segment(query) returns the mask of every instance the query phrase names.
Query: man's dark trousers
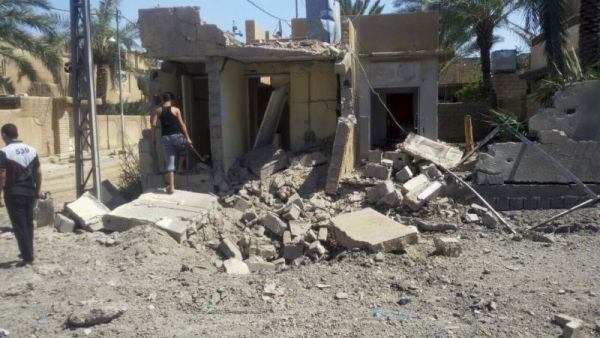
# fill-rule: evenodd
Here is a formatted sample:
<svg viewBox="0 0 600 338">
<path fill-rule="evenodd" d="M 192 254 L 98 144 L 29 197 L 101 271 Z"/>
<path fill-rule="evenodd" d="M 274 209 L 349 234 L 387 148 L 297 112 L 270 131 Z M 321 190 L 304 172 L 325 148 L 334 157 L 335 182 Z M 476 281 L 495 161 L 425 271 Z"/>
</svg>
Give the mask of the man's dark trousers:
<svg viewBox="0 0 600 338">
<path fill-rule="evenodd" d="M 18 245 L 22 259 L 26 262 L 32 262 L 34 258 L 33 245 L 34 228 L 33 225 L 33 212 L 35 200 L 34 196 L 14 195 L 10 194 L 5 196 L 5 203 L 8 213 Z"/>
</svg>

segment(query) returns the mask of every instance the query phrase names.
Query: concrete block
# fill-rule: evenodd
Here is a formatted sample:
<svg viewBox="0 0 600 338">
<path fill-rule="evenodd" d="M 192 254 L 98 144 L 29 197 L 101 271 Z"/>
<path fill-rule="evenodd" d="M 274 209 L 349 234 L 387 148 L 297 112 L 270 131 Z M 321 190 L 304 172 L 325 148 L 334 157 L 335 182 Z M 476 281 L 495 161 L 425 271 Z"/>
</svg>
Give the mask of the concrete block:
<svg viewBox="0 0 600 338">
<path fill-rule="evenodd" d="M 465 222 L 468 223 L 478 223 L 480 220 L 479 216 L 476 214 L 471 213 L 467 213 L 464 218 Z"/>
<path fill-rule="evenodd" d="M 437 168 L 434 164 L 429 164 L 427 165 L 422 167 L 420 173 L 422 173 L 426 175 L 430 180 L 435 180 L 442 177 L 443 175 Z"/>
<path fill-rule="evenodd" d="M 287 229 L 287 225 L 278 217 L 273 213 L 269 212 L 261 219 L 261 221 L 263 225 L 267 229 L 276 235 L 281 236 L 283 236 L 284 231 L 288 230 Z"/>
<path fill-rule="evenodd" d="M 404 166 L 403 168 L 398 171 L 395 175 L 395 178 L 396 182 L 401 183 L 405 183 L 414 177 L 414 175 L 412 171 L 409 166 Z"/>
<path fill-rule="evenodd" d="M 569 322 L 563 328 L 563 332 L 562 337 L 565 338 L 574 338 L 579 336 L 579 332 L 583 329 L 584 325 L 583 321 L 577 319 Z"/>
<path fill-rule="evenodd" d="M 293 221 L 289 221 L 289 226 L 291 234 L 294 237 L 300 237 L 305 235 L 307 231 L 311 229 L 311 225 L 310 222 L 299 220 L 291 220 Z"/>
<path fill-rule="evenodd" d="M 567 142 L 568 141 L 568 137 L 564 131 L 553 129 L 555 130 L 544 130 L 538 131 L 538 139 L 540 143 L 545 144 L 562 144 Z"/>
<path fill-rule="evenodd" d="M 286 209 L 282 217 L 284 219 L 290 221 L 299 219 L 302 211 L 296 204 L 291 204 Z"/>
<path fill-rule="evenodd" d="M 443 186 L 440 182 L 436 181 L 421 186 L 410 191 L 406 194 L 403 201 L 410 209 L 415 211 L 421 208 L 426 202 L 430 201 L 438 196 L 441 191 Z"/>
<path fill-rule="evenodd" d="M 242 220 L 247 223 L 249 223 L 257 219 L 258 217 L 258 215 L 253 211 L 246 211 L 242 216 Z"/>
<path fill-rule="evenodd" d="M 402 150 L 412 156 L 430 161 L 436 164 L 449 169 L 456 167 L 462 158 L 463 153 L 459 148 L 440 142 L 412 133 L 411 132 L 401 146 Z"/>
<path fill-rule="evenodd" d="M 318 240 L 318 235 L 312 230 L 308 230 L 305 235 L 305 236 L 304 240 L 309 243 L 311 243 Z"/>
<path fill-rule="evenodd" d="M 221 242 L 218 248 L 218 250 L 224 257 L 229 258 L 235 258 L 239 260 L 243 259 L 242 253 L 238 247 L 232 240 L 228 238 L 224 238 Z"/>
<path fill-rule="evenodd" d="M 251 208 L 252 208 L 252 203 L 244 198 L 236 195 L 234 198 L 234 201 L 232 207 L 237 210 L 244 212 Z"/>
<path fill-rule="evenodd" d="M 561 327 L 562 327 L 572 321 L 574 321 L 579 320 L 576 318 L 565 314 L 559 313 L 560 314 L 556 314 L 553 319 L 553 323 Z"/>
<path fill-rule="evenodd" d="M 398 170 L 407 165 L 408 163 L 406 154 L 396 151 L 385 151 L 383 155 L 383 159 L 389 160 L 393 162 L 393 168 L 394 170 Z"/>
<path fill-rule="evenodd" d="M 70 233 L 74 231 L 75 227 L 75 221 L 61 214 L 56 214 L 55 217 L 54 225 L 57 231 L 61 233 Z"/>
<path fill-rule="evenodd" d="M 234 258 L 226 259 L 223 263 L 226 273 L 231 274 L 238 274 L 240 275 L 249 274 L 250 272 L 248 265 L 242 261 Z"/>
<path fill-rule="evenodd" d="M 392 191 L 392 192 L 388 194 L 379 200 L 377 203 L 378 206 L 383 206 L 387 207 L 392 208 L 400 206 L 403 200 L 403 198 L 402 194 L 398 191 Z"/>
<path fill-rule="evenodd" d="M 434 237 L 434 244 L 436 248 L 435 254 L 451 257 L 458 257 L 462 252 L 462 248 L 459 242 L 459 239 L 454 237 Z"/>
<path fill-rule="evenodd" d="M 375 149 L 377 150 L 369 150 L 368 155 L 368 161 L 372 163 L 379 164 L 381 163 L 382 157 L 383 154 L 381 150 Z"/>
<path fill-rule="evenodd" d="M 367 189 L 367 198 L 370 203 L 376 203 L 381 199 L 395 190 L 394 184 L 390 181 L 385 181 Z"/>
<path fill-rule="evenodd" d="M 328 237 L 328 228 L 326 227 L 320 227 L 318 231 L 318 240 L 322 242 L 326 242 Z"/>
<path fill-rule="evenodd" d="M 384 159 L 380 163 L 388 168 L 393 169 L 394 163 L 392 160 Z"/>
<path fill-rule="evenodd" d="M 34 210 L 35 225 L 38 227 L 48 226 L 54 224 L 55 219 L 54 206 L 53 200 L 52 196 L 48 193 L 45 198 L 36 200 L 36 204 Z"/>
<path fill-rule="evenodd" d="M 244 262 L 248 267 L 250 271 L 251 272 L 272 271 L 276 271 L 276 267 L 275 264 L 265 261 L 262 257 L 256 256 L 251 256 L 246 260 Z"/>
<path fill-rule="evenodd" d="M 267 260 L 275 259 L 278 255 L 277 248 L 273 244 L 264 242 L 260 242 L 252 241 L 248 250 L 248 256 L 253 255 L 261 257 Z"/>
<path fill-rule="evenodd" d="M 374 178 L 382 180 L 387 180 L 390 178 L 391 174 L 391 168 L 390 168 L 386 166 L 387 165 L 370 163 L 366 165 L 365 170 L 365 176 L 369 178 Z"/>
<path fill-rule="evenodd" d="M 76 222 L 80 226 L 84 229 L 90 231 L 98 231 L 104 228 L 102 221 L 103 217 L 111 212 L 107 207 L 97 200 L 93 195 L 86 191 L 80 198 L 73 202 L 66 205 L 66 209 Z"/>
<path fill-rule="evenodd" d="M 283 257 L 287 260 L 293 260 L 304 255 L 304 245 L 300 244 L 292 244 L 290 245 L 285 245 L 283 249 Z"/>
<path fill-rule="evenodd" d="M 158 228 L 168 233 L 172 237 L 179 243 L 181 243 L 187 239 L 187 231 L 193 228 L 193 224 L 185 220 L 168 218 L 164 218 L 156 222 L 155 225 Z"/>
<path fill-rule="evenodd" d="M 338 245 L 345 247 L 349 249 L 356 248 L 366 248 L 378 251 L 386 252 L 403 250 L 404 246 L 408 244 L 413 244 L 418 242 L 418 232 L 415 228 L 410 228 L 397 222 L 370 208 L 367 208 L 356 212 L 340 215 L 332 219 L 334 236 Z"/>
<path fill-rule="evenodd" d="M 424 185 L 426 185 L 430 183 L 430 182 L 429 178 L 425 175 L 424 174 L 420 174 L 415 177 L 409 180 L 401 186 L 401 191 L 406 194 L 407 193 L 416 189 L 418 189 Z"/>
<path fill-rule="evenodd" d="M 289 230 L 285 230 L 282 237 L 282 241 L 284 245 L 288 245 L 288 244 L 292 243 L 292 236 L 290 231 Z"/>
</svg>

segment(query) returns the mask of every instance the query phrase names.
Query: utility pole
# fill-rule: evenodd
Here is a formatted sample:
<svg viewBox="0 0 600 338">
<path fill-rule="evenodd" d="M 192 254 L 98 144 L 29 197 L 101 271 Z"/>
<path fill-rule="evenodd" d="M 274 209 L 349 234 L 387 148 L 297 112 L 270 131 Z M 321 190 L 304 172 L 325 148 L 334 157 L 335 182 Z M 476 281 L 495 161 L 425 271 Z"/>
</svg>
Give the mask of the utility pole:
<svg viewBox="0 0 600 338">
<path fill-rule="evenodd" d="M 295 17 L 297 18 L 299 17 L 298 4 L 298 0 L 295 0 L 295 15 L 296 13 Z"/>
<path fill-rule="evenodd" d="M 75 150 L 76 184 L 77 196 L 81 196 L 86 189 L 88 181 L 92 178 L 94 196 L 101 200 L 99 155 L 97 147 L 98 143 L 96 115 L 96 97 L 94 85 L 93 59 L 91 43 L 90 0 L 70 0 L 71 61 L 70 78 L 71 93 L 73 101 L 73 121 Z M 87 102 L 87 110 L 82 109 L 82 102 L 85 98 Z M 89 150 L 89 158 L 84 157 L 84 150 Z M 91 159 L 91 166 L 86 168 L 85 163 Z"/>
<path fill-rule="evenodd" d="M 120 12 L 117 8 L 116 15 L 116 38 L 117 52 L 118 72 L 119 94 L 120 111 L 121 133 L 122 152 L 125 152 L 125 133 L 124 128 L 125 130 L 124 113 L 124 106 L 122 94 L 123 91 L 122 86 L 122 66 L 121 61 L 120 38 L 120 25 L 119 27 L 120 19 Z"/>
</svg>

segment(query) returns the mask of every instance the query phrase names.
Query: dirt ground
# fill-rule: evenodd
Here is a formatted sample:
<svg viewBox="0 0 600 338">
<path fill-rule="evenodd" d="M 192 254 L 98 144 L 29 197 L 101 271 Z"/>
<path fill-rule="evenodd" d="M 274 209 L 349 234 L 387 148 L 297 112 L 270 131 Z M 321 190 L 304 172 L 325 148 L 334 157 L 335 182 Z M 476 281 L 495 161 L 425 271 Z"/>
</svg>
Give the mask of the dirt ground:
<svg viewBox="0 0 600 338">
<path fill-rule="evenodd" d="M 563 330 L 550 321 L 556 313 L 565 313 L 585 321 L 582 337 L 598 336 L 597 323 L 600 319 L 600 264 L 598 260 L 600 208 L 593 208 L 577 212 L 561 220 L 558 225 L 575 225 L 576 232 L 557 234 L 554 243 L 535 242 L 527 238 L 517 242 L 499 230 L 490 230 L 478 225 L 461 225 L 456 233 L 461 239 L 463 254 L 457 258 L 432 256 L 434 234 L 422 233 L 419 244 L 411 246 L 403 254 L 386 254 L 383 262 L 374 262 L 374 254 L 362 252 L 336 252 L 330 259 L 291 267 L 285 271 L 236 276 L 218 271 L 214 264 L 218 259 L 214 251 L 201 245 L 179 245 L 167 235 L 151 227 L 139 227 L 124 233 L 109 235 L 101 233 L 60 234 L 51 228 L 36 229 L 36 263 L 31 267 L 16 267 L 17 247 L 5 214 L 0 215 L 0 328 L 10 331 L 10 337 L 186 337 L 211 336 L 228 337 L 365 336 L 422 337 L 558 337 Z M 75 329 L 67 327 L 65 323 L 69 315 L 81 312 L 85 307 L 111 305 L 126 310 L 122 316 L 107 324 Z M 555 211 L 513 213 L 509 216 L 522 227 Z M 263 288 L 274 283 L 276 291 L 266 294 Z"/>
</svg>

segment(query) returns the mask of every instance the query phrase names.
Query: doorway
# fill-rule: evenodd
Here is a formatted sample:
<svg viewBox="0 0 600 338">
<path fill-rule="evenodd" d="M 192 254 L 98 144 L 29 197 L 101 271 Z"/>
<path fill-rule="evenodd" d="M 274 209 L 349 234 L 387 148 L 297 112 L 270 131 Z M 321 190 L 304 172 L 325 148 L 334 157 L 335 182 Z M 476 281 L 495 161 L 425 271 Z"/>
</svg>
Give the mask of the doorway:
<svg viewBox="0 0 600 338">
<path fill-rule="evenodd" d="M 418 88 L 401 88 L 399 89 L 382 89 L 376 90 L 380 98 L 373 94 L 371 96 L 371 145 L 374 147 L 379 147 L 383 148 L 395 145 L 402 142 L 407 135 L 407 132 L 416 132 L 417 128 L 418 96 Z M 406 131 L 406 133 L 397 126 L 396 121 Z M 384 107 L 381 101 L 385 103 Z"/>
<path fill-rule="evenodd" d="M 209 119 L 209 103 L 208 80 L 207 76 L 182 76 L 182 83 L 184 119 L 194 147 L 203 158 L 202 161 L 195 153 L 189 152 L 187 159 L 188 165 L 188 169 L 192 169 L 196 167 L 197 163 L 201 162 L 208 165 L 212 165 L 211 154 L 210 122 Z"/>
</svg>

